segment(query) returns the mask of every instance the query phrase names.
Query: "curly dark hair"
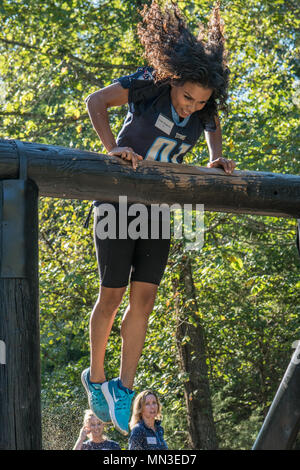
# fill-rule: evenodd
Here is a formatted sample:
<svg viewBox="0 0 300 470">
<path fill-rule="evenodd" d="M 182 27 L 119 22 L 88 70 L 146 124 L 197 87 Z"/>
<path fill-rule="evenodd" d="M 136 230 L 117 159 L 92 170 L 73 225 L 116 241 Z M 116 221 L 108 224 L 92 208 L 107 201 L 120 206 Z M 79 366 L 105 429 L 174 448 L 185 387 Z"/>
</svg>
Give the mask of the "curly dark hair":
<svg viewBox="0 0 300 470">
<path fill-rule="evenodd" d="M 224 47 L 223 27 L 220 17 L 220 5 L 218 1 L 212 11 L 206 34 L 204 26 L 200 24 L 198 38 L 189 31 L 185 20 L 177 5 L 172 1 L 163 7 L 158 4 L 157 0 L 153 0 L 149 7 L 145 5 L 141 12 L 142 20 L 138 25 L 138 35 L 144 48 L 144 54 L 148 63 L 155 71 L 154 79 L 156 83 L 171 83 L 181 85 L 188 81 L 198 83 L 206 88 L 211 88 L 213 92 L 209 101 L 205 107 L 205 114 L 216 114 L 219 108 L 227 113 L 227 107 L 229 72 L 227 64 L 227 54 Z"/>
</svg>

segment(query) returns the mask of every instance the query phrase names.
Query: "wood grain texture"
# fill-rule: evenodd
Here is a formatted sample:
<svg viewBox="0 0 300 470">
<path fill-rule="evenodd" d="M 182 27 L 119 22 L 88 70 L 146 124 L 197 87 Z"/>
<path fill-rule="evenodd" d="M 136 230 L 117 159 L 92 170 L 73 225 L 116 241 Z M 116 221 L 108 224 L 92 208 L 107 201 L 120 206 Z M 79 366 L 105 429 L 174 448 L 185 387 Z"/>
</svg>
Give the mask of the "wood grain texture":
<svg viewBox="0 0 300 470">
<path fill-rule="evenodd" d="M 61 198 L 87 200 L 118 201 L 119 195 L 126 195 L 130 203 L 137 202 L 147 204 L 204 204 L 204 210 L 209 211 L 254 214 L 296 218 L 300 218 L 300 176 L 264 172 L 236 171 L 228 177 L 222 169 L 211 169 L 189 165 L 146 161 L 140 163 L 138 168 L 135 172 L 129 163 L 118 158 L 82 150 L 25 142 L 23 147 L 28 159 L 28 177 L 38 184 L 40 195 Z M 0 139 L 0 179 L 17 177 L 19 170 L 19 159 L 14 141 Z"/>
<path fill-rule="evenodd" d="M 0 181 L 0 240 L 1 254 L 5 250 L 16 250 L 19 256 L 24 256 L 24 262 L 26 269 L 20 278 L 13 276 L 13 268 L 9 278 L 0 278 L 0 339 L 5 344 L 6 354 L 5 364 L 0 364 L 0 450 L 36 450 L 41 448 L 40 376 L 40 338 L 39 315 L 38 248 L 38 188 L 29 182 L 25 187 L 22 223 L 23 229 L 20 237 L 15 237 L 14 242 L 7 246 L 1 246 L 3 241 L 2 233 L 3 219 L 3 182 Z M 15 259 L 12 252 L 11 259 Z M 21 215 L 17 211 L 17 216 Z"/>
</svg>

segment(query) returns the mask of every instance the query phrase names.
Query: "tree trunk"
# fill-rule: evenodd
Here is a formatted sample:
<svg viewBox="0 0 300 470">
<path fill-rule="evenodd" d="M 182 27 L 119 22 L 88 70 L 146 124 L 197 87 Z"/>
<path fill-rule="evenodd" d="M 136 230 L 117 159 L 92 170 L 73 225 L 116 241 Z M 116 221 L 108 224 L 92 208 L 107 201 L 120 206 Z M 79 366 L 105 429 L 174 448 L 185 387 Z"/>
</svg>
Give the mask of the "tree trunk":
<svg viewBox="0 0 300 470">
<path fill-rule="evenodd" d="M 183 375 L 186 379 L 184 383 L 184 391 L 186 402 L 190 444 L 192 449 L 199 449 L 210 450 L 218 448 L 218 442 L 214 423 L 206 359 L 206 352 L 205 335 L 204 330 L 200 323 L 193 279 L 191 263 L 189 255 L 182 255 L 182 260 L 179 266 L 180 273 L 177 286 L 176 305 L 177 326 L 176 335 L 177 346 L 179 354 L 180 368 Z"/>
</svg>

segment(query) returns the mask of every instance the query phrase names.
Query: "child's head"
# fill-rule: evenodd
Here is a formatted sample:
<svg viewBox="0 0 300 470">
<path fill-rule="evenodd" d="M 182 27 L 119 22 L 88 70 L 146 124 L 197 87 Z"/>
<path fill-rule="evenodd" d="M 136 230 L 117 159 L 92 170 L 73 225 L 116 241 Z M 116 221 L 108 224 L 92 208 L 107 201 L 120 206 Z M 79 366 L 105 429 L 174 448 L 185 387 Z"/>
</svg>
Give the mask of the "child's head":
<svg viewBox="0 0 300 470">
<path fill-rule="evenodd" d="M 102 436 L 103 431 L 104 427 L 104 423 L 94 414 L 92 410 L 86 410 L 85 412 L 84 419 L 84 423 L 83 423 L 86 429 L 88 435 L 89 435 L 93 438 L 97 437 Z"/>
</svg>

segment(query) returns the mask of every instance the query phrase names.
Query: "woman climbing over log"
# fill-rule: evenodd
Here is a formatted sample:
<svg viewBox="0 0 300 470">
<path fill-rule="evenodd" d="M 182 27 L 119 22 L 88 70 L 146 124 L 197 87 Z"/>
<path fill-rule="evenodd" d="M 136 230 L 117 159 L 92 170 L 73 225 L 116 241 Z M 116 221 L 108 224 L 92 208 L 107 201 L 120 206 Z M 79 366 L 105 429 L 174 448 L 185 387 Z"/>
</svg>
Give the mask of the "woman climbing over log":
<svg viewBox="0 0 300 470">
<path fill-rule="evenodd" d="M 145 6 L 141 14 L 142 20 L 138 27 L 138 35 L 143 46 L 148 66 L 139 68 L 131 75 L 116 79 L 113 84 L 91 94 L 86 100 L 89 115 L 94 128 L 109 155 L 116 156 L 131 162 L 134 171 L 144 159 L 165 162 L 182 163 L 186 153 L 190 151 L 204 132 L 210 155 L 209 167 L 221 167 L 228 174 L 232 173 L 236 163 L 222 156 L 222 137 L 218 110 L 226 108 L 229 69 L 228 70 L 218 3 L 213 10 L 205 38 L 202 28 L 197 38 L 190 32 L 175 2 L 162 7 L 154 0 L 149 7 Z M 120 432 L 127 436 L 136 370 L 145 340 L 149 316 L 153 309 L 158 288 L 167 263 L 170 243 L 170 239 L 164 239 L 161 233 L 158 239 L 102 238 L 97 229 L 104 215 L 101 209 L 104 201 L 94 201 L 94 237 L 100 276 L 100 292 L 91 316 L 90 327 L 91 360 L 90 367 L 82 372 L 82 381 L 88 395 L 90 407 L 103 422 L 112 421 Z M 129 282 L 130 286 L 129 303 L 122 321 L 121 331 L 122 345 L 119 377 L 107 381 L 104 369 L 104 361 L 106 346 L 115 317 Z M 128 104 L 128 112 L 123 126 L 116 140 L 110 128 L 108 108 Z M 120 209 L 115 205 L 117 216 Z M 151 218 L 149 214 L 148 222 L 150 227 Z"/>
</svg>

